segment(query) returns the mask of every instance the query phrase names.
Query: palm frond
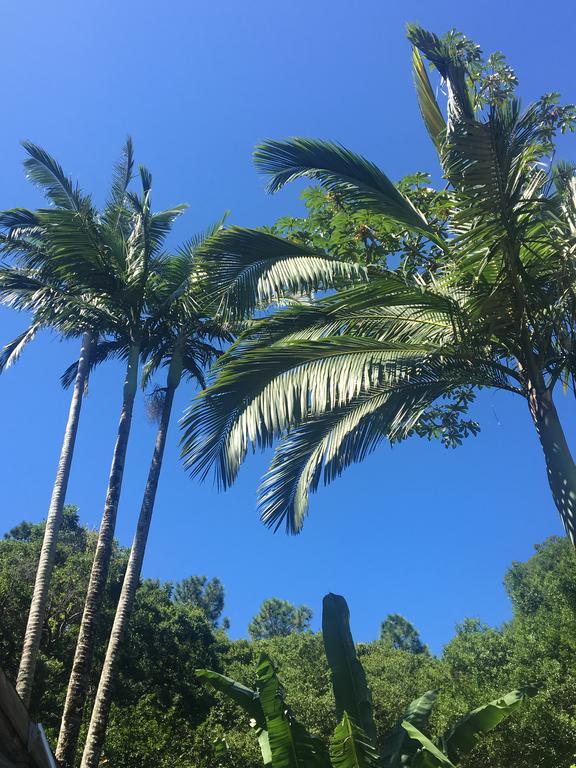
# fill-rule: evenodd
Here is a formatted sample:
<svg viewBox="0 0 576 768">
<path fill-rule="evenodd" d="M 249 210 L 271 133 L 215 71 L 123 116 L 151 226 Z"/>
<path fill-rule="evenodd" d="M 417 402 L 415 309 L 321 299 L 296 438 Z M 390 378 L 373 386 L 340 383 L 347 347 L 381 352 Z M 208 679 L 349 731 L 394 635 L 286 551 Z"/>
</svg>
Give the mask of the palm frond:
<svg viewBox="0 0 576 768">
<path fill-rule="evenodd" d="M 446 122 L 440 109 L 432 88 L 425 65 L 417 48 L 413 47 L 413 74 L 418 100 L 420 111 L 429 135 L 439 153 L 441 150 L 446 133 Z"/>
<path fill-rule="evenodd" d="M 81 194 L 78 185 L 73 183 L 71 179 L 67 177 L 61 167 L 53 157 L 40 147 L 26 140 L 22 145 L 28 155 L 24 163 L 28 178 L 43 189 L 48 198 L 58 207 L 79 212 L 88 205 L 89 199 Z"/>
<path fill-rule="evenodd" d="M 221 311 L 235 319 L 248 316 L 257 308 L 290 295 L 308 293 L 331 288 L 337 285 L 365 279 L 365 270 L 360 266 L 335 259 L 320 251 L 260 231 L 233 227 L 218 232 L 207 240 L 197 251 L 207 276 L 208 289 Z"/>
<path fill-rule="evenodd" d="M 127 359 L 128 355 L 128 350 L 124 340 L 113 340 L 100 339 L 92 346 L 89 363 L 89 372 L 91 372 L 99 365 L 112 359 Z M 61 376 L 60 380 L 63 388 L 66 389 L 73 385 L 76 378 L 79 360 L 68 366 Z"/>
<path fill-rule="evenodd" d="M 255 150 L 254 157 L 256 166 L 261 172 L 272 176 L 267 188 L 271 192 L 275 192 L 288 183 L 298 178 L 307 177 L 319 182 L 327 189 L 342 198 L 347 204 L 355 209 L 367 209 L 385 216 L 405 229 L 419 231 L 442 246 L 443 241 L 407 197 L 403 196 L 386 175 L 375 165 L 361 156 L 350 151 L 339 144 L 325 141 L 297 137 L 283 141 L 266 141 Z"/>
<path fill-rule="evenodd" d="M 31 342 L 35 337 L 40 327 L 40 323 L 32 323 L 24 332 L 20 334 L 8 344 L 0 351 L 0 374 L 9 369 L 19 358 L 27 344 Z"/>
</svg>

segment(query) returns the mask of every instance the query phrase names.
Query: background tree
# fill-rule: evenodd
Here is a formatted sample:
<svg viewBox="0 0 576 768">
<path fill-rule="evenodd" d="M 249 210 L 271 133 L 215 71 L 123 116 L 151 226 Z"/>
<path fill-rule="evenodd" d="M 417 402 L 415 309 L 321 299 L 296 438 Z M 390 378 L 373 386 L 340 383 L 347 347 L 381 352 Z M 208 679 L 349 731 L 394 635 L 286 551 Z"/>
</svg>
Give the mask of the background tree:
<svg viewBox="0 0 576 768">
<path fill-rule="evenodd" d="M 216 627 L 224 608 L 224 587 L 217 577 L 208 580 L 206 576 L 191 576 L 182 580 L 175 585 L 173 598 L 176 603 L 180 602 L 201 610 L 209 621 Z"/>
<path fill-rule="evenodd" d="M 576 618 L 573 602 L 576 586 L 574 555 L 568 540 L 552 538 L 538 547 L 532 559 L 511 566 L 504 582 L 512 601 L 513 617 L 501 627 L 489 627 L 474 619 L 464 620 L 439 657 L 397 650 L 379 640 L 358 644 L 357 651 L 373 693 L 375 724 L 381 734 L 390 729 L 411 701 L 424 690 L 441 690 L 429 725 L 434 738 L 461 714 L 507 690 L 536 681 L 540 683 L 540 694 L 461 762 L 462 768 L 547 768 L 551 765 L 571 765 L 576 741 L 576 643 Z M 226 768 L 254 768 L 260 764 L 258 744 L 244 727 L 236 705 L 198 686 L 192 671 L 197 667 L 210 667 L 254 687 L 259 654 L 263 650 L 276 660 L 286 688 L 287 702 L 297 717 L 311 731 L 327 739 L 336 725 L 329 674 L 320 633 L 305 632 L 256 641 L 228 640 L 222 632 L 215 633 L 201 610 L 173 600 L 173 586 L 146 578 L 137 594 L 130 626 L 122 651 L 103 760 L 130 768 L 170 768 L 177 762 L 185 768 L 217 764 L 218 740 L 224 738 L 230 747 L 228 755 L 218 758 Z M 55 563 L 47 618 L 42 635 L 36 683 L 30 709 L 32 717 L 46 726 L 50 741 L 56 737 L 97 535 L 80 524 L 75 509 L 65 512 Z M 42 543 L 43 524 L 24 523 L 0 541 L 0 666 L 15 680 L 37 560 Z M 88 706 L 93 699 L 129 551 L 115 545 L 97 639 L 94 670 L 90 680 Z"/>
<path fill-rule="evenodd" d="M 398 614 L 389 614 L 382 623 L 380 631 L 380 639 L 385 643 L 395 649 L 417 654 L 429 652 L 427 648 L 422 642 L 418 632 L 412 624 L 402 616 Z"/>
<path fill-rule="evenodd" d="M 313 614 L 311 609 L 304 605 L 296 606 L 288 601 L 270 597 L 263 602 L 258 613 L 249 624 L 248 630 L 251 637 L 256 640 L 285 636 L 295 632 L 300 633 L 308 631 Z"/>
</svg>

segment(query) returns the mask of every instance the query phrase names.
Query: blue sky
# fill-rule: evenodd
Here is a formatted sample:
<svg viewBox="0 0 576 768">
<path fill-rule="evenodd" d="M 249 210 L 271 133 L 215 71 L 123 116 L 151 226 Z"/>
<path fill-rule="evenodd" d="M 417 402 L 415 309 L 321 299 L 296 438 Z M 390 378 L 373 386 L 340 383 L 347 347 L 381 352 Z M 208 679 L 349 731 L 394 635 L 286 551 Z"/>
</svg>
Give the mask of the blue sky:
<svg viewBox="0 0 576 768">
<path fill-rule="evenodd" d="M 183 240 L 231 209 L 231 222 L 253 227 L 302 210 L 296 187 L 269 198 L 251 164 L 252 147 L 262 138 L 307 135 L 337 140 L 376 161 L 393 179 L 417 170 L 437 171 L 433 151 L 421 125 L 412 86 L 404 23 L 413 20 L 441 33 L 454 26 L 479 42 L 485 51 L 503 50 L 520 77 L 522 97 L 527 101 L 553 89 L 561 92 L 564 100 L 576 102 L 573 62 L 574 4 L 568 0 L 557 1 L 550 15 L 534 2 L 358 2 L 315 0 L 274 3 L 255 0 L 204 3 L 101 0 L 93 3 L 35 2 L 4 5 L 2 60 L 4 117 L 0 124 L 0 208 L 39 205 L 42 198 L 23 178 L 21 139 L 30 139 L 44 146 L 100 201 L 106 192 L 112 165 L 128 132 L 134 137 L 137 158 L 153 171 L 156 208 L 187 201 L 191 208 L 175 230 Z M 373 639 L 385 614 L 398 611 L 413 621 L 436 652 L 466 615 L 496 624 L 510 617 L 501 578 L 511 561 L 528 558 L 537 542 L 561 530 L 547 487 L 542 456 L 524 402 L 502 394 L 482 393 L 475 408 L 483 433 L 454 452 L 418 439 L 392 449 L 385 447 L 312 499 L 311 514 L 302 534 L 294 539 L 267 531 L 255 512 L 255 490 L 267 457 L 256 456 L 247 462 L 236 486 L 225 495 L 187 478 L 178 460 L 178 428 L 173 422 L 144 569 L 145 575 L 174 580 L 193 574 L 218 575 L 224 583 L 232 636 L 242 636 L 264 597 L 276 596 L 312 606 L 318 627 L 322 595 L 332 590 L 348 597 L 356 639 Z M 0 379 L 2 504 L 1 531 L 25 519 L 40 520 L 46 512 L 68 406 L 68 395 L 59 388 L 58 375 L 75 357 L 77 346 L 46 334 L 37 339 L 15 367 Z M 113 363 L 94 374 L 83 412 L 68 501 L 79 505 L 83 521 L 97 528 L 102 509 L 121 396 L 122 369 Z M 141 396 L 135 416 L 117 528 L 120 543 L 130 543 L 153 445 L 154 427 L 146 422 Z M 2 309 L 0 342 L 8 341 L 23 328 L 26 318 Z M 182 387 L 175 410 L 180 414 L 194 393 Z M 575 424 L 572 405 L 559 403 L 569 422 Z M 563 141 L 562 152 L 574 157 L 573 144 Z"/>
</svg>

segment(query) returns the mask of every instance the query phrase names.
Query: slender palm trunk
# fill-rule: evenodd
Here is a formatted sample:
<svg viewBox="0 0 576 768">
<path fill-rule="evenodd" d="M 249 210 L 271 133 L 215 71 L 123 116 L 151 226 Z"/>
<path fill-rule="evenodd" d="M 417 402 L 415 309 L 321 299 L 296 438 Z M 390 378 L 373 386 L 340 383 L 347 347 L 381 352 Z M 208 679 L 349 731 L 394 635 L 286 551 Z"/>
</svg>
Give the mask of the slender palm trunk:
<svg viewBox="0 0 576 768">
<path fill-rule="evenodd" d="M 112 698 L 112 688 L 122 642 L 129 622 L 140 577 L 159 479 L 175 390 L 175 386 L 169 384 L 167 388 L 153 454 L 135 536 L 132 546 L 102 671 L 99 682 L 80 768 L 98 768 L 105 738 L 106 729 Z"/>
<path fill-rule="evenodd" d="M 557 410 L 553 402 L 551 391 L 540 388 L 531 388 L 529 392 L 529 404 L 531 413 L 545 457 L 548 479 L 554 501 L 559 512 L 567 534 L 573 544 L 576 545 L 576 523 L 575 519 L 576 503 L 576 466 L 572 457 Z"/>
<path fill-rule="evenodd" d="M 16 685 L 17 691 L 26 707 L 30 704 L 34 677 L 44 621 L 46 613 L 49 589 L 54 562 L 58 537 L 66 495 L 85 386 L 89 372 L 90 356 L 93 340 L 92 333 L 86 332 L 83 336 L 79 360 L 60 457 L 50 503 L 39 561 L 37 569 L 33 594 L 29 613 Z"/>
<path fill-rule="evenodd" d="M 90 674 L 99 615 L 104 595 L 112 551 L 117 512 L 120 496 L 137 382 L 139 354 L 139 346 L 135 344 L 130 353 L 124 387 L 123 401 L 111 467 L 105 504 L 82 617 L 60 729 L 56 753 L 57 760 L 62 768 L 73 768 Z"/>
</svg>

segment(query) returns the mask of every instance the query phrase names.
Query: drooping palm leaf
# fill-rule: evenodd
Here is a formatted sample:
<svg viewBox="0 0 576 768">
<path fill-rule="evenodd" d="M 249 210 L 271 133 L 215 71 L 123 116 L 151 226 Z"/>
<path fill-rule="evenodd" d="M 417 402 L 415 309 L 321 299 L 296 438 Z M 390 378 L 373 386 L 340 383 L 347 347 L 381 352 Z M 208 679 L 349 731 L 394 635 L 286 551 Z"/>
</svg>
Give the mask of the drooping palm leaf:
<svg viewBox="0 0 576 768">
<path fill-rule="evenodd" d="M 19 358 L 27 344 L 31 342 L 35 337 L 40 327 L 40 323 L 32 323 L 28 328 L 0 350 L 0 373 L 4 372 L 10 368 Z"/>
<path fill-rule="evenodd" d="M 354 209 L 367 209 L 385 216 L 402 227 L 421 232 L 442 245 L 443 241 L 428 223 L 425 218 L 376 165 L 336 143 L 299 137 L 283 141 L 266 141 L 255 150 L 254 157 L 256 166 L 262 172 L 272 176 L 267 189 L 273 193 L 293 180 L 304 177 L 319 181 L 325 188 L 342 197 Z"/>
<path fill-rule="evenodd" d="M 249 316 L 256 309 L 288 296 L 309 293 L 328 289 L 340 284 L 345 285 L 365 279 L 365 270 L 360 266 L 332 258 L 320 251 L 256 230 L 234 227 L 221 231 L 209 238 L 199 249 L 199 255 L 204 260 L 209 289 L 220 304 L 220 309 L 234 319 Z"/>
<path fill-rule="evenodd" d="M 53 157 L 40 147 L 26 140 L 22 145 L 29 156 L 25 159 L 24 164 L 28 178 L 43 189 L 45 193 L 54 204 L 60 208 L 78 212 L 90 206 L 89 198 L 83 196 L 77 184 L 74 184 L 70 178 L 66 176 L 62 168 Z"/>
</svg>

